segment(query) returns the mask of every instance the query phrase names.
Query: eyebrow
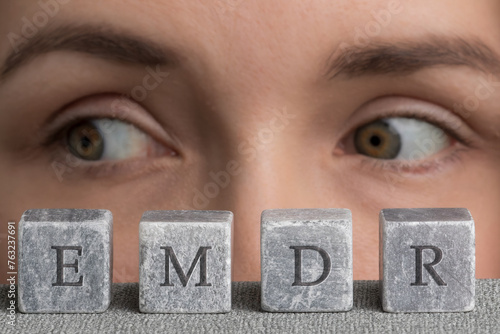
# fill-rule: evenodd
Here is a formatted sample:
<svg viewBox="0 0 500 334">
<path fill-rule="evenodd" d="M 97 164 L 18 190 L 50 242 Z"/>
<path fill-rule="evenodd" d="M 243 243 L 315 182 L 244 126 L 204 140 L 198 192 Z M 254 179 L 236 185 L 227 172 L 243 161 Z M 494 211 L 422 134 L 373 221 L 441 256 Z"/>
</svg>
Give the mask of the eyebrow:
<svg viewBox="0 0 500 334">
<path fill-rule="evenodd" d="M 408 41 L 391 43 L 373 42 L 364 47 L 348 46 L 340 46 L 332 55 L 327 63 L 326 78 L 331 79 L 340 76 L 348 79 L 366 75 L 380 75 L 385 74 L 408 75 L 422 69 L 441 65 L 450 66 L 467 66 L 485 72 L 497 72 L 500 68 L 500 60 L 498 54 L 478 39 L 467 40 L 460 38 L 431 37 L 415 41 Z"/>
<path fill-rule="evenodd" d="M 49 52 L 66 50 L 89 54 L 101 58 L 131 63 L 135 63 L 148 66 L 173 64 L 177 62 L 177 59 L 171 50 L 167 50 L 146 39 L 118 32 L 108 27 L 97 27 L 82 25 L 80 26 L 65 26 L 50 30 L 41 31 L 35 36 L 14 50 L 8 55 L 4 64 L 0 72 L 0 76 L 3 78 L 31 60 L 38 56 Z"/>
</svg>

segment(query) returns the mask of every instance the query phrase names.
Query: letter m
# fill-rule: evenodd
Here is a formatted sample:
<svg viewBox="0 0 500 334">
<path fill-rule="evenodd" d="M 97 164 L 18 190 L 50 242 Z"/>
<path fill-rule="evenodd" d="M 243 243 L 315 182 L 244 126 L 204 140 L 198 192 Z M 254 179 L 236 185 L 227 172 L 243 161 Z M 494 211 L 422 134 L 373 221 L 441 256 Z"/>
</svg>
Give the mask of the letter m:
<svg viewBox="0 0 500 334">
<path fill-rule="evenodd" d="M 200 247 L 186 275 L 180 264 L 172 247 L 167 246 L 165 247 L 159 247 L 165 251 L 165 282 L 160 286 L 175 286 L 170 280 L 170 262 L 171 262 L 183 286 L 186 287 L 198 262 L 200 262 L 200 282 L 194 285 L 197 286 L 212 286 L 212 284 L 207 282 L 207 251 L 213 247 Z"/>
</svg>

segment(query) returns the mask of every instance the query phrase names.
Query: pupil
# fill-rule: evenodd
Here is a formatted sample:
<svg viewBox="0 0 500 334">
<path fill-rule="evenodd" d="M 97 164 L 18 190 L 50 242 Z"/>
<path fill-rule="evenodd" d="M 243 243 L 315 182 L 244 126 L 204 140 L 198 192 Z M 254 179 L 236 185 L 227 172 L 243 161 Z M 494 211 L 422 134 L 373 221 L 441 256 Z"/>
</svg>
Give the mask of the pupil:
<svg viewBox="0 0 500 334">
<path fill-rule="evenodd" d="M 102 156 L 104 148 L 104 143 L 103 138 L 96 127 L 90 121 L 85 121 L 68 130 L 67 145 L 71 153 L 77 157 L 84 160 L 100 160 Z"/>
<path fill-rule="evenodd" d="M 372 136 L 370 139 L 370 144 L 371 144 L 376 147 L 377 147 L 381 144 L 381 140 L 380 137 L 376 136 Z"/>
<path fill-rule="evenodd" d="M 89 138 L 87 137 L 83 137 L 82 140 L 82 147 L 86 149 L 90 147 L 91 146 L 91 142 Z"/>
<path fill-rule="evenodd" d="M 393 159 L 397 157 L 400 151 L 401 145 L 401 139 L 397 129 L 390 124 L 391 123 L 383 119 L 365 125 L 357 129 L 354 138 L 354 143 L 357 153 L 359 153 L 373 158 L 382 159 Z"/>
</svg>

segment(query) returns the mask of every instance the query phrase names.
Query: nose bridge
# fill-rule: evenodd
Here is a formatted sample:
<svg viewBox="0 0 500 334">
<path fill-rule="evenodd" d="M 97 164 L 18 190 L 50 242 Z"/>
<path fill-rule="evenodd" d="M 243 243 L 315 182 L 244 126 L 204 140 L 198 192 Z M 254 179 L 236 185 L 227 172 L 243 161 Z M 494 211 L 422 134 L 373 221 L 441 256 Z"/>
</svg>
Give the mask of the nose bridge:
<svg viewBox="0 0 500 334">
<path fill-rule="evenodd" d="M 228 125 L 231 139 L 230 148 L 226 153 L 229 158 L 220 166 L 222 170 L 218 172 L 211 172 L 210 178 L 220 183 L 222 193 L 226 193 L 228 198 L 222 198 L 225 205 L 238 206 L 242 203 L 248 203 L 261 208 L 277 206 L 285 199 L 282 190 L 285 183 L 291 184 L 297 169 L 290 163 L 289 148 L 289 139 L 294 130 L 295 114 L 289 111 L 284 107 L 280 109 L 272 107 L 260 113 L 259 119 L 250 117 L 243 119 L 235 120 Z M 223 203 L 214 203 L 218 206 L 224 205 Z M 245 124 L 238 127 L 233 124 Z M 246 116 L 251 113 L 241 113 Z"/>
<path fill-rule="evenodd" d="M 213 164 L 204 179 L 204 183 L 200 190 L 205 200 L 199 203 L 194 202 L 195 206 L 202 206 L 210 209 L 243 210 L 247 211 L 248 207 L 260 207 L 276 205 L 280 198 L 280 184 L 284 175 L 280 172 L 289 172 L 279 170 L 282 159 L 276 152 L 278 151 L 276 144 L 271 142 L 271 133 L 261 135 L 257 132 L 243 137 L 229 153 L 225 153 L 223 159 Z"/>
</svg>

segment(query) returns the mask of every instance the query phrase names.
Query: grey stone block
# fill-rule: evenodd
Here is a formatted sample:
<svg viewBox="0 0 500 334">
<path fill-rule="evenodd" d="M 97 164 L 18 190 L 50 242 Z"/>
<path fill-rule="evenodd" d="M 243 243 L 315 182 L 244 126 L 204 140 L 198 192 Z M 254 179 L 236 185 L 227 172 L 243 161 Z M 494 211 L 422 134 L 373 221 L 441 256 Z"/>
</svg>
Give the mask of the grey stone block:
<svg viewBox="0 0 500 334">
<path fill-rule="evenodd" d="M 230 211 L 147 211 L 142 217 L 139 228 L 140 250 L 139 306 L 141 312 L 150 313 L 223 313 L 231 311 L 231 243 L 233 215 Z"/>
<path fill-rule="evenodd" d="M 23 214 L 19 226 L 18 264 L 19 310 L 25 313 L 93 313 L 104 312 L 109 306 L 111 299 L 112 267 L 112 215 L 110 211 L 104 210 L 58 209 L 37 209 L 27 211 Z"/>
<path fill-rule="evenodd" d="M 463 312 L 473 310 L 475 294 L 475 239 L 474 222 L 468 210 L 461 208 L 434 208 L 430 209 L 385 209 L 380 212 L 380 271 L 382 302 L 383 309 L 388 312 Z"/>
<path fill-rule="evenodd" d="M 263 310 L 273 312 L 323 312 L 346 311 L 351 310 L 353 303 L 352 248 L 352 223 L 351 212 L 346 209 L 273 209 L 262 212 L 261 231 L 261 306 Z"/>
</svg>

